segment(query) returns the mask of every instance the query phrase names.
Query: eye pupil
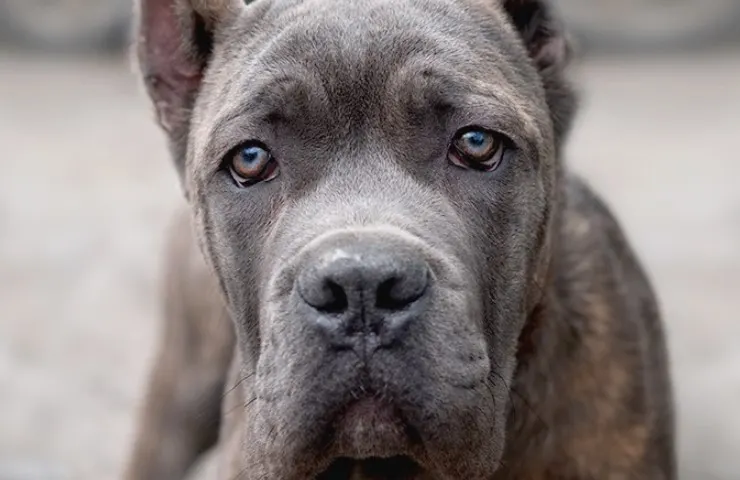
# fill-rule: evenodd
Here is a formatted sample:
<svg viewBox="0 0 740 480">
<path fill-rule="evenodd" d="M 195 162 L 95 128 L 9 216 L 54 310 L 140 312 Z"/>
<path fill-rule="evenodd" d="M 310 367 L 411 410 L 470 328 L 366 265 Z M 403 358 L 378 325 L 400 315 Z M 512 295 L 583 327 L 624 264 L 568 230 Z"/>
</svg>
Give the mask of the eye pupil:
<svg viewBox="0 0 740 480">
<path fill-rule="evenodd" d="M 465 133 L 461 136 L 459 145 L 464 153 L 473 156 L 483 156 L 488 154 L 493 147 L 495 147 L 495 140 L 492 134 L 488 132 L 479 130 L 473 130 Z"/>
<path fill-rule="evenodd" d="M 477 148 L 483 146 L 486 142 L 486 136 L 483 132 L 477 131 L 473 131 L 475 132 L 470 132 L 465 135 L 465 139 L 473 146 Z"/>
<path fill-rule="evenodd" d="M 252 165 L 259 162 L 261 159 L 261 155 L 266 152 L 262 149 L 258 147 L 253 146 L 244 148 L 241 152 L 241 158 L 243 162 L 251 166 Z"/>
</svg>

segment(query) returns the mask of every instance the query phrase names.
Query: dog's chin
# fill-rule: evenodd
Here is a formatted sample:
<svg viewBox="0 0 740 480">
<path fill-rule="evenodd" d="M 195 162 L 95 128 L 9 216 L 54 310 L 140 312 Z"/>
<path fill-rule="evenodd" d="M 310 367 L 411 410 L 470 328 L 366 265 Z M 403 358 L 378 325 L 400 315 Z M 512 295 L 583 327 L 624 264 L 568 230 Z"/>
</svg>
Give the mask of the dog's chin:
<svg viewBox="0 0 740 480">
<path fill-rule="evenodd" d="M 384 458 L 408 452 L 411 445 L 411 430 L 404 422 L 399 412 L 391 404 L 375 398 L 363 398 L 350 404 L 339 416 L 335 424 L 334 438 L 336 446 L 335 450 L 339 455 L 359 459 L 374 457 Z"/>
<path fill-rule="evenodd" d="M 329 466 L 316 479 L 321 480 L 358 480 L 407 479 L 417 478 L 421 471 L 420 465 L 412 459 L 412 453 L 417 446 L 416 436 L 413 429 L 405 423 L 398 410 L 388 403 L 375 398 L 365 398 L 351 403 L 337 419 L 334 429 L 334 457 Z"/>
</svg>

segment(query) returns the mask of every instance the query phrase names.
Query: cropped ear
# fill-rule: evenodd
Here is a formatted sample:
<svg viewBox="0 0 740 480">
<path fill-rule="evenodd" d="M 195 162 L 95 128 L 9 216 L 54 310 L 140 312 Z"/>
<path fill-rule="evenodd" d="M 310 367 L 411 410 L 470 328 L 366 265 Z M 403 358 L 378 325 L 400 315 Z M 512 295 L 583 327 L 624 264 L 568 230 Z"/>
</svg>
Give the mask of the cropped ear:
<svg viewBox="0 0 740 480">
<path fill-rule="evenodd" d="M 154 105 L 158 122 L 168 136 L 173 157 L 180 174 L 183 169 L 191 111 L 202 81 L 203 74 L 211 55 L 215 32 L 236 17 L 244 6 L 244 0 L 138 0 L 137 44 L 136 49 L 141 73 L 147 91 Z"/>
<path fill-rule="evenodd" d="M 560 143 L 570 127 L 577 105 L 576 95 L 565 77 L 565 70 L 572 57 L 571 45 L 561 22 L 557 16 L 552 5 L 552 0 L 502 0 L 504 9 L 520 36 L 534 64 L 540 72 L 558 143 Z"/>
</svg>

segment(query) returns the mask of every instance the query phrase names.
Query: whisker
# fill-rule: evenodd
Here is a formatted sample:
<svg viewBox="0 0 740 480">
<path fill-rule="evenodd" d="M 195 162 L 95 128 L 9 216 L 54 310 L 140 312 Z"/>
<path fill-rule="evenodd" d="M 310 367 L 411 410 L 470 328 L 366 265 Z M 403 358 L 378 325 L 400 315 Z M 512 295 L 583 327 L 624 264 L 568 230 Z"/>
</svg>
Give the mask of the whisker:
<svg viewBox="0 0 740 480">
<path fill-rule="evenodd" d="M 223 413 L 222 417 L 226 417 L 230 415 L 236 411 L 240 409 L 245 410 L 256 401 L 258 397 L 256 395 L 246 402 L 242 404 L 238 404 L 231 408 L 227 411 Z"/>
<path fill-rule="evenodd" d="M 230 393 L 240 386 L 242 383 L 251 378 L 255 375 L 256 372 L 251 372 L 251 373 L 245 376 L 239 380 L 231 387 L 224 392 L 222 396 L 222 400 Z"/>
<path fill-rule="evenodd" d="M 540 429 L 535 433 L 541 433 L 541 432 L 549 429 L 549 425 L 545 421 L 535 407 L 528 400 L 528 399 L 503 378 L 503 376 L 492 369 L 490 373 L 497 377 L 506 388 L 513 410 L 517 408 L 518 403 L 514 401 L 514 394 L 520 402 L 522 404 L 527 408 L 530 413 L 534 415 L 539 424 Z M 499 368 L 495 363 L 493 359 L 490 360 L 494 365 L 494 367 Z"/>
<path fill-rule="evenodd" d="M 208 408 L 211 401 L 208 397 L 208 395 L 204 395 L 200 402 L 200 408 L 198 408 L 198 413 L 194 416 L 195 420 L 202 420 L 206 415 L 210 416 L 212 412 L 211 408 Z M 232 386 L 223 392 L 219 401 L 219 412 L 222 407 L 221 405 L 226 397 L 243 383 L 255 375 L 255 371 L 239 379 L 233 386 Z M 209 422 L 209 425 L 216 424 L 220 422 L 223 415 L 219 414 Z M 232 408 L 227 414 L 232 413 L 236 408 Z"/>
</svg>

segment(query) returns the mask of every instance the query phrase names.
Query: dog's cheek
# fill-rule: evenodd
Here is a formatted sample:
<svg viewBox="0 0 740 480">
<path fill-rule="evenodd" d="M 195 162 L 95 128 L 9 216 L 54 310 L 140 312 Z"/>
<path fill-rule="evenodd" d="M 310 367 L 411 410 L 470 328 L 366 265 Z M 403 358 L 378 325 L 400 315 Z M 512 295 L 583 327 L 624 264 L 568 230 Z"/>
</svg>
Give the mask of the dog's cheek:
<svg viewBox="0 0 740 480">
<path fill-rule="evenodd" d="M 501 363 L 514 354 L 518 336 L 530 307 L 531 280 L 538 275 L 542 252 L 547 236 L 547 207 L 546 194 L 535 171 L 515 170 L 517 165 L 512 164 L 504 178 L 489 177 L 469 178 L 467 188 L 456 188 L 457 203 L 470 233 L 471 250 L 477 252 L 475 270 L 481 290 L 485 322 L 484 329 L 489 345 L 489 352 Z M 500 364 L 500 370 L 507 371 L 506 365 Z"/>
<path fill-rule="evenodd" d="M 245 189 L 239 189 L 220 176 L 215 176 L 209 182 L 199 186 L 197 199 L 192 202 L 198 235 L 203 253 L 217 277 L 233 319 L 237 323 L 238 334 L 249 333 L 254 330 L 259 316 L 258 304 L 261 293 L 261 286 L 265 284 L 262 278 L 262 264 L 268 255 L 263 247 L 273 213 L 269 192 Z"/>
</svg>

